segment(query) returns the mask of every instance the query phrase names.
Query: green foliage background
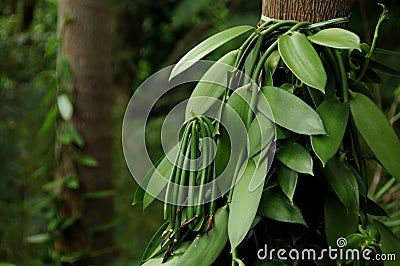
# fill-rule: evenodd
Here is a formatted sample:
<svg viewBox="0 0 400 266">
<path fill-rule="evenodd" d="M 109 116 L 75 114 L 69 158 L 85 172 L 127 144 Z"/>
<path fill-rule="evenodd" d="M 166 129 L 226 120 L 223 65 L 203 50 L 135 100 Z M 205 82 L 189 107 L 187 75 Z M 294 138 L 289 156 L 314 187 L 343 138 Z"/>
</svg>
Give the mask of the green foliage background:
<svg viewBox="0 0 400 266">
<path fill-rule="evenodd" d="M 5 0 L 0 2 L 0 262 L 9 262 L 18 265 L 41 265 L 50 258 L 51 245 L 46 233 L 53 226 L 56 216 L 52 192 L 45 186 L 53 180 L 55 125 L 54 105 L 56 88 L 55 75 L 57 44 L 56 26 L 57 22 L 57 0 L 35 0 L 33 18 L 27 30 L 21 30 L 23 0 Z M 120 138 L 121 124 L 126 104 L 134 90 L 144 79 L 161 68 L 177 61 L 181 55 L 207 36 L 233 25 L 244 24 L 254 25 L 259 21 L 260 1 L 223 0 L 213 1 L 206 0 L 194 1 L 189 0 L 145 1 L 114 0 L 115 24 L 115 44 L 114 69 L 116 101 L 113 111 L 114 119 L 113 133 L 114 139 L 114 173 L 116 217 L 116 242 L 120 256 L 115 265 L 137 265 L 148 241 L 161 222 L 161 205 L 155 204 L 143 216 L 141 207 L 130 205 L 136 186 L 124 162 Z M 350 28 L 366 40 L 372 35 L 380 11 L 374 1 L 363 1 L 366 6 L 362 9 L 358 3 L 353 9 Z M 188 96 L 189 92 L 178 91 L 174 97 L 166 98 L 155 111 L 149 125 L 151 134 L 147 137 L 152 158 L 157 159 L 161 154 L 161 149 L 159 129 L 166 111 L 178 100 Z M 384 23 L 377 47 L 400 51 L 400 46 L 393 36 L 400 31 L 400 6 L 397 0 L 387 1 L 391 19 Z M 399 213 L 399 186 L 393 182 L 388 188 L 375 195 L 390 211 Z M 399 85 L 399 79 L 382 75 L 386 87 L 380 87 L 383 110 L 389 110 L 394 98 L 394 91 Z M 399 57 L 384 56 L 381 60 L 396 69 L 400 70 Z M 389 181 L 384 174 L 378 188 L 382 188 Z M 372 180 L 376 165 L 372 162 L 369 166 Z M 219 51 L 208 58 L 219 58 L 224 51 Z M 400 222 L 392 225 L 400 236 Z M 231 43 L 224 48 L 228 49 L 235 44 Z M 394 126 L 399 131 L 399 121 Z"/>
</svg>

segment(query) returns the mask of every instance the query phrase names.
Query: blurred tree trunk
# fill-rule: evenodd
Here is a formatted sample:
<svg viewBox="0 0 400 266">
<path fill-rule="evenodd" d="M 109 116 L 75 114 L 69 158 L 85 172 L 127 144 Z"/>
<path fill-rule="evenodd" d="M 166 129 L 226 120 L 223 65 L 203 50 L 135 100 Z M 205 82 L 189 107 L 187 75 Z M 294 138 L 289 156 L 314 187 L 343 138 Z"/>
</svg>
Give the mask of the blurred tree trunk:
<svg viewBox="0 0 400 266">
<path fill-rule="evenodd" d="M 28 29 L 32 22 L 34 17 L 34 11 L 36 3 L 36 0 L 23 0 L 22 7 L 22 14 L 21 18 L 20 29 L 21 31 L 25 31 Z M 14 3 L 14 5 L 17 1 L 15 0 Z"/>
<path fill-rule="evenodd" d="M 81 135 L 84 141 L 83 147 L 79 148 L 75 146 L 63 146 L 59 154 L 59 165 L 56 171 L 56 177 L 76 176 L 80 185 L 78 189 L 70 189 L 64 186 L 60 192 L 61 201 L 60 216 L 63 221 L 69 220 L 74 221 L 72 225 L 62 230 L 55 244 L 55 248 L 63 254 L 70 254 L 76 252 L 83 255 L 72 265 L 107 265 L 115 256 L 112 225 L 113 217 L 112 176 L 112 138 L 111 131 L 112 123 L 111 108 L 113 100 L 112 67 L 112 26 L 113 13 L 112 0 L 59 0 L 58 15 L 58 30 L 60 37 L 60 51 L 59 56 L 68 60 L 71 71 L 71 80 L 63 82 L 71 96 L 74 108 L 71 124 Z M 98 162 L 97 166 L 90 166 L 76 160 L 76 154 L 93 157 Z"/>
<path fill-rule="evenodd" d="M 281 0 L 262 0 L 262 14 L 268 17 L 276 19 L 317 22 L 339 17 L 347 17 L 349 8 L 354 2 L 354 0 Z"/>
</svg>

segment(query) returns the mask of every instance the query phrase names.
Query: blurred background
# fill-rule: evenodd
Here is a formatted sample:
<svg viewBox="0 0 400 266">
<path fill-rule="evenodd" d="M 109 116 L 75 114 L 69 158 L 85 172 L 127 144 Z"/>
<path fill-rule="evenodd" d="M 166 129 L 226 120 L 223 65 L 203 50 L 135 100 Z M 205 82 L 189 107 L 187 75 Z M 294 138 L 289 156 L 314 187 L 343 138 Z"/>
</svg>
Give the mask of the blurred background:
<svg viewBox="0 0 400 266">
<path fill-rule="evenodd" d="M 58 164 L 65 160 L 58 155 L 60 145 L 77 145 L 86 140 L 64 125 L 59 113 L 60 99 L 56 97 L 60 91 L 60 80 L 56 73 L 57 64 L 64 76 L 68 76 L 68 67 L 63 68 L 57 60 L 60 40 L 57 36 L 58 0 L 0 0 L 0 265 L 57 265 L 61 262 L 72 263 L 80 254 L 60 254 L 57 250 L 57 232 L 73 226 L 77 219 L 63 220 L 59 207 L 66 199 L 59 195 L 58 187 L 61 183 L 72 191 L 80 191 L 79 179 L 73 176 L 56 179 Z M 110 158 L 111 188 L 90 196 L 110 198 L 114 203 L 110 221 L 96 230 L 111 230 L 113 237 L 113 262 L 109 265 L 137 265 L 151 236 L 163 222 L 160 203 L 156 202 L 144 211 L 141 205 L 130 206 L 137 186 L 131 176 L 124 160 L 121 142 L 121 128 L 126 105 L 137 87 L 151 74 L 177 61 L 185 52 L 205 38 L 218 31 L 240 24 L 256 25 L 260 17 L 261 1 L 227 0 L 168 0 L 158 1 L 136 0 L 112 0 L 108 10 L 112 16 L 112 85 L 107 92 L 113 100 L 111 104 L 111 126 L 101 125 L 97 129 L 110 135 L 112 144 Z M 151 157 L 155 160 L 161 156 L 160 129 L 164 118 L 170 108 L 189 95 L 191 91 L 180 91 L 163 98 L 154 109 L 148 122 L 147 144 Z M 350 29 L 360 35 L 363 42 L 370 44 L 381 9 L 374 0 L 357 1 L 352 10 Z M 389 9 L 390 20 L 384 22 L 377 47 L 400 52 L 400 43 L 397 37 L 400 32 L 400 4 L 398 0 L 385 1 Z M 389 116 L 395 114 L 400 98 L 400 79 L 382 73 L 383 84 L 373 84 L 376 101 Z M 371 180 L 375 196 L 389 210 L 399 210 L 399 204 L 392 204 L 398 197 L 398 185 L 380 173 L 373 162 L 371 166 Z M 400 72 L 400 56 L 381 55 L 376 58 Z M 239 38 L 207 57 L 213 60 L 239 44 Z M 78 163 L 91 167 L 97 167 L 97 161 L 90 157 L 79 157 Z M 391 226 L 399 236 L 400 215 Z"/>
</svg>

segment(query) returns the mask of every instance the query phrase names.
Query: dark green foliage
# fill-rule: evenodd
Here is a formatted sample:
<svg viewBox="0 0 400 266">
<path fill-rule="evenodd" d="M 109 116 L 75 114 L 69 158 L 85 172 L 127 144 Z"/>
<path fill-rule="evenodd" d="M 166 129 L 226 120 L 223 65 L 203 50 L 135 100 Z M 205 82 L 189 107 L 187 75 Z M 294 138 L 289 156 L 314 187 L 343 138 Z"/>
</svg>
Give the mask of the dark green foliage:
<svg viewBox="0 0 400 266">
<path fill-rule="evenodd" d="M 378 205 L 367 199 L 368 169 L 358 133 L 362 136 L 376 158 L 388 173 L 399 181 L 400 140 L 384 115 L 365 93 L 355 92 L 362 86 L 368 89 L 370 82 L 380 80 L 379 76 L 373 70 L 370 59 L 374 51 L 381 24 L 387 19 L 387 8 L 382 5 L 383 11 L 378 22 L 371 47 L 364 51 L 361 49 L 360 38 L 354 33 L 345 29 L 333 28 L 330 24 L 346 21 L 340 19 L 314 24 L 306 22 L 282 21 L 265 18 L 264 24 L 255 28 L 235 54 L 235 70 L 231 70 L 227 84 L 237 82 L 235 91 L 212 90 L 208 87 L 198 85 L 192 96 L 202 95 L 223 101 L 237 113 L 237 117 L 226 115 L 226 122 L 233 124 L 242 124 L 248 131 L 250 147 L 246 147 L 245 143 L 230 143 L 241 151 L 235 160 L 237 164 L 231 176 L 233 186 L 227 194 L 221 194 L 216 202 L 221 206 L 226 202 L 229 211 L 228 226 L 229 246 L 232 265 L 250 263 L 257 265 L 264 263 L 262 258 L 257 258 L 255 248 L 268 244 L 269 248 L 282 249 L 312 247 L 317 251 L 330 247 L 342 248 L 347 245 L 345 237 L 360 250 L 367 246 L 373 254 L 382 254 L 382 243 L 400 244 L 390 229 L 372 218 L 371 213 L 387 215 Z M 159 265 L 173 263 L 186 256 L 196 258 L 196 250 L 186 249 L 182 254 L 174 255 L 173 251 L 188 242 L 196 243 L 192 228 L 186 229 L 186 223 L 198 219 L 183 202 L 185 195 L 181 190 L 170 191 L 170 185 L 180 180 L 180 185 L 188 185 L 184 171 L 172 170 L 170 182 L 166 187 L 165 196 L 181 199 L 175 205 L 165 203 L 167 214 L 163 217 L 171 221 L 173 230 L 164 237 L 165 242 L 172 242 L 166 247 L 163 243 L 157 251 L 164 254 L 162 259 L 153 258 L 144 265 Z M 260 115 L 290 132 L 281 140 L 277 132 L 275 159 L 268 173 L 268 163 L 271 157 L 265 156 L 272 145 L 259 145 L 260 156 L 254 157 L 254 139 L 269 134 L 269 127 L 261 126 L 259 132 L 252 127 Z M 247 28 L 236 27 L 211 36 L 188 52 L 180 61 L 197 61 L 232 38 L 245 33 Z M 180 154 L 188 154 L 199 141 L 190 121 L 203 118 L 204 109 L 209 108 L 210 98 L 194 105 L 189 110 L 193 117 L 186 122 L 184 134 L 181 138 Z M 192 66 L 195 62 L 184 65 L 176 65 L 169 76 L 171 80 Z M 208 265 L 217 263 L 229 254 L 223 252 L 218 259 L 205 262 L 200 258 L 189 263 Z M 255 84 L 269 84 L 260 89 L 238 74 L 239 69 L 250 76 Z M 197 233 L 204 238 L 210 230 L 210 224 L 221 226 L 212 220 Z M 284 260 L 277 256 L 269 259 L 279 259 L 287 265 L 304 265 L 301 260 Z M 366 262 L 362 259 L 346 261 L 355 265 Z M 279 53 L 280 59 L 269 59 L 274 52 Z M 214 135 L 216 143 L 225 136 Z M 194 208 L 207 208 L 207 204 L 199 204 Z M 214 117 L 213 125 L 219 124 L 218 116 Z M 179 169 L 179 161 L 172 169 Z M 283 84 L 280 88 L 272 84 Z M 186 213 L 184 221 L 181 213 Z M 224 35 L 230 31 L 229 37 Z M 251 183 L 257 179 L 256 185 Z M 337 262 L 343 262 L 341 257 Z"/>
</svg>

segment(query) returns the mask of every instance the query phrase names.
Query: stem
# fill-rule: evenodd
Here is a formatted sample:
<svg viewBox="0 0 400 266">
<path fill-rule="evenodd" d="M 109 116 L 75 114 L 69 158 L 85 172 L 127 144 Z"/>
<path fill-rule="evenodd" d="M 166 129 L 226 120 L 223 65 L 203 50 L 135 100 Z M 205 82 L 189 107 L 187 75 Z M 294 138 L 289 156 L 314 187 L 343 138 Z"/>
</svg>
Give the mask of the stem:
<svg viewBox="0 0 400 266">
<path fill-rule="evenodd" d="M 230 265 L 235 266 L 236 264 L 235 260 L 237 257 L 237 249 L 236 248 L 232 250 L 232 264 Z"/>
<path fill-rule="evenodd" d="M 257 66 L 252 76 L 252 80 L 258 85 L 258 79 L 262 70 L 264 66 L 265 62 L 270 55 L 276 48 L 278 44 L 278 43 L 277 39 L 266 51 L 262 56 L 258 62 Z M 253 109 L 254 111 L 257 103 L 258 87 L 253 88 L 253 85 L 252 87 L 252 93 L 250 103 L 250 107 L 248 111 L 246 123 L 246 127 L 248 128 L 251 122 L 253 115 Z"/>
<path fill-rule="evenodd" d="M 338 49 L 334 49 L 334 53 L 339 67 L 340 74 L 342 85 L 342 94 L 343 100 L 346 104 L 349 100 L 349 95 L 347 78 L 345 69 L 343 61 L 340 52 L 339 53 Z"/>
<path fill-rule="evenodd" d="M 357 82 L 360 82 L 364 76 L 368 68 L 369 62 L 375 48 L 376 44 L 379 34 L 379 32 L 382 22 L 388 19 L 388 11 L 386 7 L 382 4 L 378 4 L 382 6 L 383 10 L 376 25 L 373 40 L 370 49 L 365 57 L 366 58 L 362 69 L 360 74 L 357 80 Z"/>
</svg>

